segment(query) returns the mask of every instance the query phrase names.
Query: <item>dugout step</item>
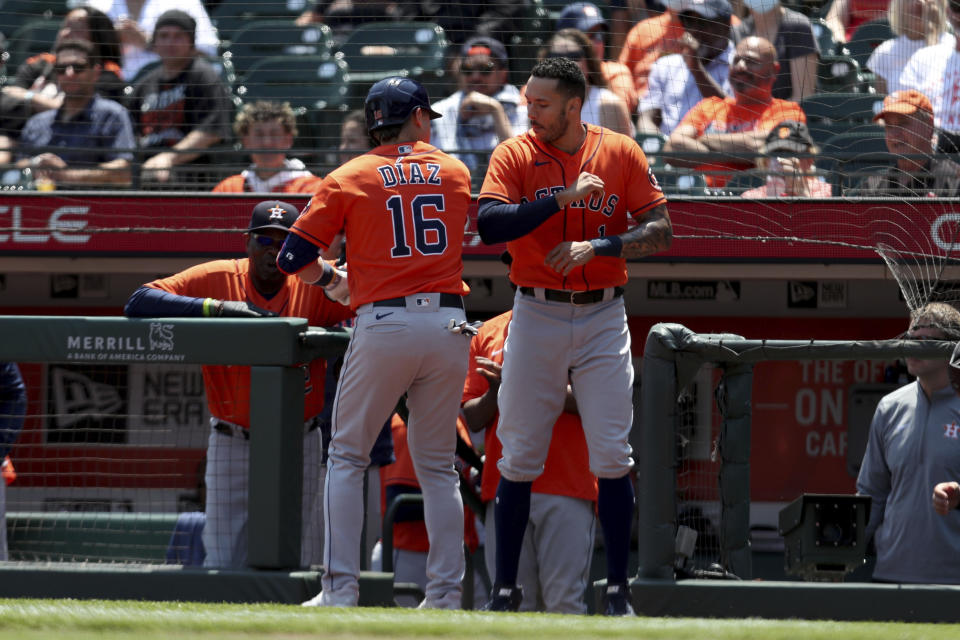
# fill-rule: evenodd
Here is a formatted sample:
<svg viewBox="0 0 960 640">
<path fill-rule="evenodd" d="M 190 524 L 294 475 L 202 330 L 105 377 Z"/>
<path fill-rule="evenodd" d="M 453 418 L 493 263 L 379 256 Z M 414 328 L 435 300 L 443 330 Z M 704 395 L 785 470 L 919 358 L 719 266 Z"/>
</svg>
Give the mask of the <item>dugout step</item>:
<svg viewBox="0 0 960 640">
<path fill-rule="evenodd" d="M 297 605 L 319 593 L 321 571 L 244 571 L 186 568 L 176 565 L 118 565 L 60 562 L 40 563 L 0 562 L 0 598 L 56 598 L 245 603 L 275 603 Z M 395 606 L 393 574 L 380 572 L 360 572 L 360 606 Z"/>
</svg>

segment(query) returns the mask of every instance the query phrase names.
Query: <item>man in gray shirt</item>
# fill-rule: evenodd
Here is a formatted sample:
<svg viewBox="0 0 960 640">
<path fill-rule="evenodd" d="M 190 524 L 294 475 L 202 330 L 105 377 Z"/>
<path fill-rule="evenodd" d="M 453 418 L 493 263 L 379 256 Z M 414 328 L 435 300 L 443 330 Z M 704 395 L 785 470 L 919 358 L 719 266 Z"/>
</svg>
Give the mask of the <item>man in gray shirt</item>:
<svg viewBox="0 0 960 640">
<path fill-rule="evenodd" d="M 871 511 L 866 536 L 874 538 L 877 556 L 873 577 L 876 581 L 920 583 L 960 583 L 960 510 L 940 516 L 930 507 L 931 488 L 943 479 L 960 477 L 960 399 L 949 383 L 947 361 L 906 358 L 908 371 L 918 379 L 883 397 L 878 405 L 871 425 L 868 443 L 857 481 L 857 492 L 871 497 Z M 911 325 L 905 337 L 911 339 L 960 339 L 960 312 L 945 303 L 931 303 L 911 313 Z"/>
</svg>

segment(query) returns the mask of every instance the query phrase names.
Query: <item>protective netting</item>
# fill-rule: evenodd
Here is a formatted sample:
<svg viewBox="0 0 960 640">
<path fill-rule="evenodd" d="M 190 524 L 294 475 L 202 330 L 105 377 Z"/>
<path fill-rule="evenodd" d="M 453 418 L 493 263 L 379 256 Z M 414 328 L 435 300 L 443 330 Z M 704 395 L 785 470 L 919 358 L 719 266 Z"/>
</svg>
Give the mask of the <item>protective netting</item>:
<svg viewBox="0 0 960 640">
<path fill-rule="evenodd" d="M 838 15 L 835 3 L 758 1 L 751 4 L 671 0 L 675 13 L 662 13 L 665 5 L 650 0 L 645 9 L 620 0 L 571 7 L 561 0 L 524 0 L 517 2 L 422 2 L 198 1 L 182 7 L 195 18 L 195 51 L 206 71 L 190 75 L 187 92 L 168 90 L 155 74 L 172 54 L 153 38 L 157 12 L 128 18 L 122 4 L 97 0 L 89 4 L 108 13 L 102 20 L 79 9 L 83 3 L 51 0 L 6 0 L 0 8 L 0 28 L 5 39 L 0 67 L 0 132 L 10 153 L 0 152 L 7 188 L 45 189 L 108 184 L 123 188 L 206 191 L 256 164 L 262 180 L 251 180 L 247 190 L 271 190 L 280 164 L 250 154 L 271 151 L 296 162 L 282 169 L 322 176 L 368 145 L 362 130 L 342 131 L 374 81 L 389 75 L 405 75 L 423 81 L 435 103 L 462 90 L 498 99 L 511 129 L 505 132 L 489 102 L 472 100 L 469 109 L 435 123 L 434 138 L 468 162 L 478 189 L 495 140 L 526 129 L 523 100 L 516 93 L 539 58 L 562 54 L 582 62 L 590 91 L 583 118 L 637 137 L 667 193 L 768 196 L 957 195 L 956 165 L 946 164 L 953 151 L 952 123 L 945 113 L 952 78 L 934 64 L 927 75 L 912 54 L 925 45 L 943 42 L 947 48 L 920 61 L 950 58 L 952 30 L 944 0 L 924 3 L 917 12 L 907 0 L 895 2 L 889 13 Z M 64 92 L 57 82 L 55 43 L 76 38 L 91 40 L 102 64 L 97 91 L 125 106 L 133 119 L 133 144 L 127 143 L 128 168 L 109 167 L 109 179 L 58 175 L 44 163 L 28 162 L 52 145 L 68 164 L 85 149 L 75 140 L 25 140 L 20 137 L 28 117 L 57 106 Z M 930 165 L 932 136 L 897 135 L 895 147 L 887 147 L 882 125 L 874 120 L 888 91 L 917 88 L 935 105 L 936 150 L 945 154 Z M 794 106 L 715 119 L 695 118 L 696 133 L 685 144 L 673 139 L 681 119 L 705 92 L 732 98 L 759 88 L 775 76 L 771 95 Z M 752 67 L 736 79 L 737 47 L 755 32 L 756 15 L 778 16 L 774 49 L 780 71 L 748 53 Z M 763 151 L 761 138 L 781 120 L 805 120 L 813 145 L 784 152 Z M 283 131 L 250 133 L 237 117 L 261 100 L 290 106 L 279 116 Z M 477 67 L 463 45 L 477 35 L 494 37 L 503 45 Z M 712 143 L 703 134 L 732 135 L 726 142 Z M 705 70 L 710 79 L 693 79 L 691 68 Z M 209 135 L 181 143 L 195 129 Z M 733 10 L 730 24 L 722 13 Z"/>
</svg>

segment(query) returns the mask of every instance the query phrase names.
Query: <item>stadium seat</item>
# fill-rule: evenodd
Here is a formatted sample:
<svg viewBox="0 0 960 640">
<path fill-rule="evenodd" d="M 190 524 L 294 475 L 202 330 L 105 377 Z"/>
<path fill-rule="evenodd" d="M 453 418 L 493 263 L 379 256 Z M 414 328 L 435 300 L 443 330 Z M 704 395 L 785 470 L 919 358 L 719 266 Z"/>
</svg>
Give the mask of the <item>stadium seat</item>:
<svg viewBox="0 0 960 640">
<path fill-rule="evenodd" d="M 843 55 L 846 53 L 843 43 L 837 41 L 832 32 L 823 18 L 811 18 L 811 26 L 819 47 L 821 56 Z"/>
<path fill-rule="evenodd" d="M 885 41 L 896 37 L 891 28 L 887 19 L 880 19 L 864 23 L 857 27 L 846 45 L 850 55 L 858 62 L 861 68 L 866 68 L 867 61 L 877 46 Z"/>
<path fill-rule="evenodd" d="M 851 93 L 817 93 L 806 97 L 801 103 L 801 107 L 806 115 L 809 122 L 814 121 L 829 122 L 853 122 L 866 123 L 871 122 L 873 117 L 882 108 L 883 94 Z"/>
<path fill-rule="evenodd" d="M 649 166 L 655 170 L 664 166 L 661 153 L 667 139 L 663 134 L 657 133 L 650 134 L 646 133 L 637 133 L 635 139 L 643 151 L 647 158 Z"/>
<path fill-rule="evenodd" d="M 9 57 L 7 64 L 11 74 L 15 74 L 18 67 L 30 57 L 53 50 L 55 40 L 60 28 L 60 19 L 42 18 L 29 21 L 21 25 L 8 40 L 8 47 Z"/>
<path fill-rule="evenodd" d="M 350 70 L 350 77 L 363 96 L 370 85 L 386 77 L 396 75 L 412 77 L 426 84 L 443 79 L 445 75 L 445 54 L 448 42 L 443 30 L 439 25 L 429 22 L 375 22 L 361 25 L 349 33 L 340 50 Z"/>
<path fill-rule="evenodd" d="M 816 120 L 810 120 L 807 124 L 810 134 L 816 144 L 822 149 L 826 141 L 835 136 L 845 133 L 863 133 L 870 135 L 877 131 L 882 132 L 882 126 L 874 123 L 854 122 L 847 121 L 827 122 Z"/>
<path fill-rule="evenodd" d="M 333 52 L 333 38 L 330 28 L 322 24 L 313 24 L 306 26 L 298 26 L 291 20 L 266 20 L 251 22 L 234 35 L 222 57 L 228 73 L 232 72 L 238 80 L 242 80 L 244 73 L 257 61 L 267 57 L 285 55 L 331 56 Z"/>
<path fill-rule="evenodd" d="M 529 74 L 535 64 L 539 51 L 545 44 L 547 39 L 553 31 L 553 20 L 544 4 L 543 0 L 529 0 L 524 6 L 524 15 L 519 21 L 520 26 L 507 43 L 509 54 L 510 82 L 518 87 L 524 85 L 529 78 Z"/>
<path fill-rule="evenodd" d="M 665 194 L 672 195 L 702 196 L 707 195 L 705 177 L 700 173 L 694 173 L 684 169 L 677 169 L 667 166 L 657 176 L 658 180 Z"/>
<path fill-rule="evenodd" d="M 230 40 L 252 21 L 273 20 L 294 20 L 302 14 L 311 4 L 308 0 L 260 0 L 253 2 L 246 0 L 222 0 L 211 12 L 211 20 L 217 29 L 222 48 L 228 48 Z"/>
<path fill-rule="evenodd" d="M 1 0 L 0 5 L 0 31 L 8 40 L 12 40 L 13 34 L 26 23 L 36 21 L 40 19 L 53 20 L 59 25 L 60 19 L 68 12 L 67 0 Z M 52 50 L 52 40 L 45 45 Z"/>
<path fill-rule="evenodd" d="M 271 100 L 290 103 L 298 117 L 298 127 L 302 129 L 300 139 L 310 138 L 315 146 L 328 146 L 331 138 L 338 139 L 339 125 L 345 113 L 351 108 L 350 95 L 350 82 L 346 63 L 338 57 L 286 55 L 268 57 L 252 65 L 236 89 L 236 93 L 243 102 L 255 100 Z"/>
<path fill-rule="evenodd" d="M 821 55 L 818 62 L 817 73 L 817 92 L 860 92 L 867 93 L 868 84 L 863 76 L 860 65 L 853 57 L 846 55 L 831 55 L 827 56 Z"/>
<path fill-rule="evenodd" d="M 888 152 L 882 127 L 877 127 L 878 130 L 842 133 L 832 137 L 823 144 L 821 151 L 822 166 L 832 172 L 831 180 L 834 185 L 835 193 L 840 194 L 853 187 L 865 177 L 893 165 L 897 157 Z"/>
</svg>

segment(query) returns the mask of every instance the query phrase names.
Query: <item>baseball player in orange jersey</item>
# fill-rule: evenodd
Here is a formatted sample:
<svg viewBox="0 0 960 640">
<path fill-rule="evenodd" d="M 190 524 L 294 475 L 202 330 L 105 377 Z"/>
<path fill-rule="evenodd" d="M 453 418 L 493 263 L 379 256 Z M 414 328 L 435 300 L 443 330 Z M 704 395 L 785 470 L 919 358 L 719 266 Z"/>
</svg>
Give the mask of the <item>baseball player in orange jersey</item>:
<svg viewBox="0 0 960 640">
<path fill-rule="evenodd" d="M 276 255 L 299 211 L 289 203 L 272 200 L 259 203 L 253 210 L 246 240 L 246 258 L 202 263 L 172 276 L 147 283 L 132 294 L 125 307 L 127 317 L 256 317 L 269 316 L 304 317 L 314 326 L 331 326 L 352 315 L 348 308 L 327 299 L 321 289 L 284 274 L 276 268 Z M 206 567 L 246 567 L 247 551 L 250 368 L 245 366 L 207 366 L 202 369 L 212 429 L 208 441 L 206 473 L 206 520 L 203 531 Z M 325 360 L 317 359 L 302 367 L 305 376 L 303 514 L 301 566 L 320 564 L 321 511 L 319 502 L 320 438 L 316 417 L 323 408 Z"/>
<path fill-rule="evenodd" d="M 573 398 L 568 396 L 564 409 L 553 428 L 543 472 L 532 484 L 530 519 L 524 537 L 517 582 L 524 587 L 520 611 L 544 610 L 553 613 L 582 614 L 586 612 L 584 597 L 593 552 L 595 528 L 594 506 L 597 496 L 597 478 L 590 473 L 585 438 Z M 506 312 L 486 322 L 471 342 L 470 363 L 477 365 L 468 372 L 463 394 L 463 415 L 471 431 L 485 430 L 485 455 L 490 464 L 485 465 L 481 485 L 481 499 L 487 507 L 485 525 L 492 532 L 495 521 L 495 497 L 500 475 L 493 461 L 500 460 L 502 447 L 496 435 L 497 401 L 504 346 L 513 312 Z M 488 535 L 485 548 L 488 573 L 494 575 L 496 542 L 494 535 Z"/>
<path fill-rule="evenodd" d="M 489 609 L 516 610 L 522 598 L 516 575 L 524 531 L 529 518 L 531 483 L 542 473 L 553 426 L 562 411 L 568 383 L 576 400 L 589 450 L 590 469 L 598 476 L 598 513 L 607 552 L 607 586 L 605 614 L 632 615 L 626 572 L 635 492 L 629 474 L 632 462 L 628 436 L 632 421 L 632 370 L 629 333 L 622 295 L 627 278 L 625 259 L 643 257 L 669 248 L 673 232 L 664 197 L 642 151 L 632 138 L 580 122 L 586 83 L 577 63 L 565 58 L 552 58 L 537 63 L 526 86 L 530 132 L 501 143 L 493 152 L 479 199 L 479 231 L 485 243 L 507 242 L 513 261 L 510 278 L 518 287 L 505 352 L 498 400 L 500 415 L 498 435 L 503 445 L 496 509 L 497 574 Z M 628 216 L 639 224 L 628 231 Z"/>
<path fill-rule="evenodd" d="M 463 232 L 471 197 L 469 172 L 464 164 L 430 145 L 430 120 L 438 116 L 430 107 L 426 90 L 413 80 L 393 76 L 375 83 L 365 101 L 367 129 L 380 145 L 327 175 L 295 225 L 277 261 L 280 269 L 330 289 L 332 295 L 348 301 L 358 314 L 355 329 L 344 361 L 335 402 L 324 500 L 325 542 L 322 592 L 306 606 L 355 606 L 358 600 L 359 544 L 362 521 L 362 479 L 373 440 L 405 391 L 408 395 L 409 421 L 408 444 L 425 500 L 425 521 L 430 540 L 425 608 L 460 608 L 463 571 L 463 510 L 454 463 L 460 393 L 467 366 L 468 338 L 459 333 L 466 324 L 462 296 L 469 292 L 461 278 Z M 316 257 L 341 230 L 350 241 L 347 276 Z M 347 282 L 349 297 L 341 295 L 342 283 Z"/>
</svg>

